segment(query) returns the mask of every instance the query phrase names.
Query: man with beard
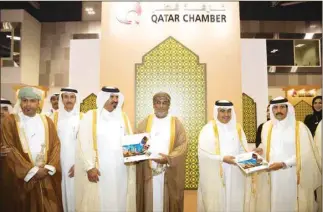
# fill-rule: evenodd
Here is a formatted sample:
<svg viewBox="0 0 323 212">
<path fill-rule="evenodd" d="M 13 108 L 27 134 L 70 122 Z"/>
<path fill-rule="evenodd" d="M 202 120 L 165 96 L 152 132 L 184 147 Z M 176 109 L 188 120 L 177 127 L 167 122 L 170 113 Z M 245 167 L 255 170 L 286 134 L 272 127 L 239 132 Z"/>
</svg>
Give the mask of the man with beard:
<svg viewBox="0 0 323 212">
<path fill-rule="evenodd" d="M 62 189 L 63 207 L 65 212 L 71 211 L 75 211 L 74 180 L 74 175 L 75 153 L 77 141 L 77 136 L 81 117 L 80 108 L 80 99 L 78 95 L 78 90 L 71 88 L 62 88 L 60 93 L 59 100 L 59 109 L 52 114 L 51 117 L 57 129 L 58 136 L 60 140 L 61 146 L 60 159 L 62 171 Z"/>
<path fill-rule="evenodd" d="M 169 94 L 163 92 L 159 92 L 153 96 L 153 102 L 154 114 L 151 114 L 140 123 L 136 133 L 150 133 L 150 137 L 152 142 L 151 145 L 155 145 L 155 149 L 159 149 L 160 153 L 160 158 L 152 160 L 142 161 L 137 164 L 137 212 L 159 212 L 163 211 L 172 212 L 182 212 L 184 208 L 184 194 L 185 172 L 185 159 L 188 145 L 187 143 L 185 130 L 182 124 L 177 117 L 173 116 L 168 113 L 171 101 L 171 98 Z"/>
<path fill-rule="evenodd" d="M 36 212 L 44 212 L 42 211 L 57 212 L 62 211 L 61 198 L 61 179 L 59 159 L 60 145 L 56 130 L 54 125 L 50 118 L 36 113 L 42 95 L 40 90 L 36 88 L 27 86 L 20 89 L 18 93 L 18 100 L 15 107 L 19 113 L 17 114 L 11 114 L 1 126 L 1 139 L 4 145 L 8 146 L 12 150 L 6 155 L 4 165 L 8 167 L 9 173 L 13 177 L 12 182 L 6 192 L 10 197 L 14 199 L 14 204 L 7 204 L 4 211 L 17 212 L 31 211 Z"/>
<path fill-rule="evenodd" d="M 320 162 L 317 157 L 318 153 L 313 143 L 311 133 L 307 127 L 302 122 L 296 121 L 295 116 L 294 107 L 290 104 L 286 98 L 278 97 L 270 101 L 270 120 L 264 124 L 262 132 L 262 142 L 259 147 L 263 147 L 265 160 L 270 164 L 268 172 L 264 172 L 257 175 L 257 189 L 255 211 L 290 211 L 288 212 L 304 211 L 308 212 L 315 211 L 316 204 L 314 198 L 314 191 L 321 186 L 321 181 Z"/>
<path fill-rule="evenodd" d="M 103 87 L 97 97 L 97 109 L 88 111 L 84 116 L 80 124 L 79 135 L 79 145 L 77 145 L 77 159 L 75 165 L 76 210 L 77 211 L 106 211 L 123 212 L 127 211 L 132 212 L 136 210 L 135 197 L 135 165 L 128 165 L 124 164 L 122 141 L 123 136 L 132 133 L 131 127 L 128 118 L 121 108 L 125 99 L 118 88 L 110 87 Z"/>
</svg>

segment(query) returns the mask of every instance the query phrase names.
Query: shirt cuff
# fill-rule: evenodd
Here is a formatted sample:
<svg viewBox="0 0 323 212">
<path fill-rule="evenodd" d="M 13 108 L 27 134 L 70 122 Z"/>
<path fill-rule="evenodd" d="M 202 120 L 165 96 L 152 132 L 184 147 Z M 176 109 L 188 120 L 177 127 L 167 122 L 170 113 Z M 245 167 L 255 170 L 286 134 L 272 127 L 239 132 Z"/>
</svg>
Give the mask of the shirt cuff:
<svg viewBox="0 0 323 212">
<path fill-rule="evenodd" d="M 24 179 L 25 182 L 29 182 L 29 180 L 33 178 L 36 173 L 38 172 L 39 168 L 40 167 L 36 166 L 32 168 L 31 168 L 27 174 Z"/>
<path fill-rule="evenodd" d="M 92 164 L 88 163 L 86 163 L 85 166 L 85 170 L 86 172 L 96 167 Z"/>
<path fill-rule="evenodd" d="M 293 157 L 283 162 L 286 164 L 287 168 L 290 168 L 296 165 L 296 159 L 297 158 Z"/>
<path fill-rule="evenodd" d="M 49 170 L 48 172 L 50 176 L 51 174 L 51 176 L 55 174 L 56 172 L 56 168 L 54 166 L 50 165 L 46 165 L 43 167 Z"/>
</svg>

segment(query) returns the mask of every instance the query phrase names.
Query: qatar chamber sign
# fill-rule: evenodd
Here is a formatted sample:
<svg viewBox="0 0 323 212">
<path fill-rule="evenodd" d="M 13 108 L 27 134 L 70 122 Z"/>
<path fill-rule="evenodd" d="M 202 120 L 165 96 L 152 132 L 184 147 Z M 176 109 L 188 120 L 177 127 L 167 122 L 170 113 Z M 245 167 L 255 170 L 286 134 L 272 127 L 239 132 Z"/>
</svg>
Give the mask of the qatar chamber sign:
<svg viewBox="0 0 323 212">
<path fill-rule="evenodd" d="M 127 10 L 122 16 L 118 16 L 117 19 L 120 23 L 127 24 L 140 24 L 141 15 L 142 17 L 144 12 L 146 17 L 148 12 L 151 14 L 150 15 L 150 21 L 156 24 L 165 23 L 227 23 L 227 17 L 226 10 L 224 6 L 224 3 L 216 2 L 197 3 L 197 2 L 188 3 L 182 2 L 172 2 L 161 4 L 156 5 L 156 9 L 154 5 L 154 9 L 149 8 L 149 11 L 148 11 L 145 11 L 144 7 L 139 3 L 141 2 L 133 3 L 132 8 Z M 152 14 L 150 12 L 152 10 Z"/>
</svg>

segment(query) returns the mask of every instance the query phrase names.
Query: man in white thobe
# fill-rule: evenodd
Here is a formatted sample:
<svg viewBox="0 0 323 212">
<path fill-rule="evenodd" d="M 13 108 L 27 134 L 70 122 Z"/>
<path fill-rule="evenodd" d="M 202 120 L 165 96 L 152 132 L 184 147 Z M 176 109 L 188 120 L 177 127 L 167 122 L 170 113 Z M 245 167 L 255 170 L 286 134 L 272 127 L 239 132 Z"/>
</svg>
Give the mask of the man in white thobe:
<svg viewBox="0 0 323 212">
<path fill-rule="evenodd" d="M 42 113 L 48 116 L 51 116 L 54 112 L 58 111 L 59 107 L 59 93 L 54 93 L 48 97 L 44 103 L 44 105 L 42 109 Z"/>
<path fill-rule="evenodd" d="M 62 195 L 64 211 L 66 212 L 71 211 L 75 211 L 74 180 L 74 175 L 75 153 L 77 141 L 77 135 L 80 121 L 81 117 L 80 110 L 80 99 L 77 90 L 72 88 L 62 88 L 59 95 L 59 109 L 53 113 L 50 117 L 53 121 L 56 127 L 58 135 L 61 145 L 60 159 L 62 171 Z"/>
<path fill-rule="evenodd" d="M 184 209 L 184 197 L 185 175 L 185 161 L 188 143 L 187 142 L 185 130 L 183 125 L 178 118 L 169 114 L 169 108 L 171 103 L 171 99 L 170 95 L 164 92 L 154 94 L 153 101 L 154 114 L 151 114 L 141 122 L 138 127 L 137 132 L 142 133 L 146 132 L 150 134 L 150 150 L 156 159 L 149 161 L 151 160 L 142 161 L 137 164 L 137 211 L 144 212 L 182 212 Z"/>
<path fill-rule="evenodd" d="M 103 87 L 97 97 L 97 109 L 88 111 L 84 116 L 80 124 L 79 137 L 80 141 L 78 155 L 80 158 L 76 164 L 75 170 L 76 184 L 76 211 L 111 211 L 115 212 L 136 211 L 135 194 L 136 178 L 135 165 L 128 165 L 124 164 L 122 141 L 123 136 L 132 133 L 130 123 L 125 113 L 123 113 L 121 107 L 125 99 L 118 88 L 107 87 Z M 83 171 L 79 169 L 83 165 Z"/>
<path fill-rule="evenodd" d="M 236 212 L 248 211 L 245 206 L 245 191 L 247 179 L 243 173 L 235 163 L 235 156 L 248 151 L 246 136 L 241 126 L 236 121 L 236 117 L 232 101 L 220 100 L 215 102 L 214 111 L 214 119 L 205 125 L 200 133 L 198 146 L 199 168 L 198 206 L 198 212 L 214 212 L 216 211 L 227 212 L 238 211 Z"/>
<path fill-rule="evenodd" d="M 322 120 L 321 120 L 318 125 L 316 129 L 314 140 L 314 143 L 317 149 L 318 154 L 317 159 L 317 160 L 319 163 L 319 167 L 321 167 L 322 155 Z M 316 199 L 318 207 L 318 212 L 322 212 L 322 184 L 316 191 Z"/>
<path fill-rule="evenodd" d="M 270 120 L 264 124 L 262 134 L 262 144 L 259 146 L 263 148 L 264 157 L 270 164 L 268 171 L 259 174 L 256 181 L 257 185 L 256 206 L 255 211 L 269 211 L 273 212 L 286 211 L 291 212 L 296 211 L 307 212 L 316 211 L 315 207 L 314 192 L 321 184 L 321 175 L 318 162 L 315 156 L 317 154 L 310 131 L 303 123 L 295 120 L 295 116 L 294 107 L 290 104 L 286 98 L 278 97 L 270 101 Z"/>
</svg>

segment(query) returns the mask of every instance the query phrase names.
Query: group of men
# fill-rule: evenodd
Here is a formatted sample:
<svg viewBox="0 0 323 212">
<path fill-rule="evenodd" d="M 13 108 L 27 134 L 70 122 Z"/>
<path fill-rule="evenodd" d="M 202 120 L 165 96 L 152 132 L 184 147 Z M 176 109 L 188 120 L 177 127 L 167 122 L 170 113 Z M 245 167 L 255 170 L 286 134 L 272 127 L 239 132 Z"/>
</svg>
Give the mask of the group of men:
<svg viewBox="0 0 323 212">
<path fill-rule="evenodd" d="M 187 150 L 187 142 L 184 128 L 179 119 L 168 114 L 171 98 L 167 93 L 160 92 L 153 96 L 153 105 L 155 113 L 150 115 L 140 123 L 135 132 L 148 132 L 155 139 L 163 143 L 168 150 L 168 154 L 160 154 L 160 158 L 149 161 L 125 164 L 122 152 L 122 137 L 133 133 L 128 117 L 122 110 L 124 98 L 118 88 L 110 87 L 103 87 L 96 97 L 97 109 L 91 110 L 84 114 L 80 112 L 80 101 L 77 89 L 65 88 L 51 100 L 58 99 L 58 107 L 39 115 L 36 111 L 40 105 L 42 91 L 33 87 L 22 87 L 18 93 L 18 99 L 14 111 L 8 111 L 12 104 L 6 100 L 1 100 L 1 154 L 1 190 L 9 191 L 1 197 L 1 208 L 5 211 L 116 211 L 122 212 L 127 211 L 183 211 L 185 163 L 185 157 Z"/>
<path fill-rule="evenodd" d="M 172 99 L 168 93 L 160 92 L 153 96 L 154 113 L 142 120 L 133 132 L 127 115 L 121 110 L 125 98 L 117 87 L 103 87 L 96 97 L 97 109 L 91 110 L 84 114 L 80 113 L 80 100 L 76 89 L 62 88 L 58 96 L 58 107 L 45 115 L 36 113 L 41 99 L 41 91 L 33 87 L 24 87 L 19 90 L 16 111 L 9 115 L 11 104 L 6 100 L 1 99 L 1 190 L 7 190 L 5 195 L 1 194 L 1 211 L 71 211 L 168 212 L 183 212 L 184 208 L 185 161 L 188 145 L 185 130 L 180 120 L 168 113 Z M 303 123 L 296 121 L 293 106 L 284 98 L 275 98 L 270 103 L 271 119 L 264 124 L 262 132 L 262 145 L 252 150 L 263 156 L 270 164 L 269 169 L 261 173 L 246 175 L 236 166 L 235 156 L 249 151 L 247 140 L 242 127 L 236 121 L 233 103 L 225 100 L 215 101 L 213 120 L 206 124 L 200 133 L 198 149 L 199 167 L 198 212 L 229 211 L 304 211 L 313 212 L 315 206 L 314 191 L 321 187 L 321 156 L 317 148 L 320 144 L 314 142 L 307 128 Z M 168 154 L 161 154 L 158 159 L 141 161 L 134 163 L 124 163 L 122 148 L 122 140 L 125 135 L 146 132 L 164 148 L 168 148 Z"/>
</svg>

